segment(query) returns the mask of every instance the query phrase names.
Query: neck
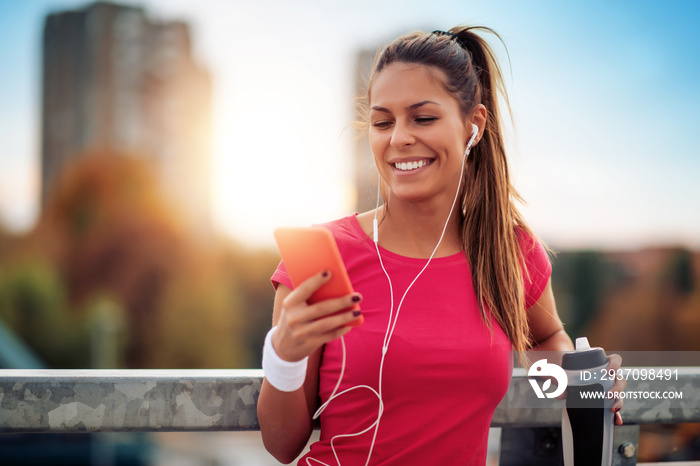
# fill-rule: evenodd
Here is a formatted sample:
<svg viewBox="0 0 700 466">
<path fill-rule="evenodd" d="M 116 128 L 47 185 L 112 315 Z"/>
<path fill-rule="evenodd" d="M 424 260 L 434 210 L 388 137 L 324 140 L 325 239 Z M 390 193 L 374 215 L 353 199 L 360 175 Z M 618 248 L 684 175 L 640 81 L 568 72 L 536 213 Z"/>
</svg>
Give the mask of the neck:
<svg viewBox="0 0 700 466">
<path fill-rule="evenodd" d="M 379 220 L 379 244 L 386 249 L 401 255 L 418 258 L 429 258 L 439 241 L 444 228 L 446 232 L 434 257 L 443 257 L 455 254 L 462 249 L 459 234 L 459 213 L 457 204 L 445 229 L 445 224 L 450 213 L 451 203 L 425 203 L 404 202 L 393 197 L 387 210 L 382 206 L 376 215 Z"/>
</svg>

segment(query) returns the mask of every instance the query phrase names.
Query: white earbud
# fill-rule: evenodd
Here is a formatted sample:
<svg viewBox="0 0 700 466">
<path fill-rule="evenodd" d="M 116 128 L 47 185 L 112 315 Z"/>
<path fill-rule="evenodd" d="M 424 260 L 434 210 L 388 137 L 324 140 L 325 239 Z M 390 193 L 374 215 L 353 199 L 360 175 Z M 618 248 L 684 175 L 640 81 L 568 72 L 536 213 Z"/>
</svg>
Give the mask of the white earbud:
<svg viewBox="0 0 700 466">
<path fill-rule="evenodd" d="M 473 129 L 472 135 L 468 143 L 464 153 L 465 157 L 469 153 L 472 146 L 475 141 L 476 137 L 478 134 L 479 129 L 477 125 L 476 124 L 472 124 L 472 131 Z"/>
</svg>

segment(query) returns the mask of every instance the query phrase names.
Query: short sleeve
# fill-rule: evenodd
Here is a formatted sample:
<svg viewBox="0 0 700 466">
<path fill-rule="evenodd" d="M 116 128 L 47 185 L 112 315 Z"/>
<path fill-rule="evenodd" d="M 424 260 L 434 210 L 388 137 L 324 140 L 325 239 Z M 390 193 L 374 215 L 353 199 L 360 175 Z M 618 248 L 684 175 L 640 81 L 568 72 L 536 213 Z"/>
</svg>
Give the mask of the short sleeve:
<svg viewBox="0 0 700 466">
<path fill-rule="evenodd" d="M 539 240 L 521 232 L 519 236 L 520 244 L 524 259 L 524 266 L 523 275 L 525 298 L 525 309 L 530 309 L 540 298 L 549 280 L 552 270 L 552 266 L 545 248 Z"/>
<path fill-rule="evenodd" d="M 351 232 L 349 235 L 348 230 L 352 232 L 352 228 L 348 228 L 347 224 L 357 215 L 353 214 L 342 219 L 330 222 L 319 224 L 313 224 L 312 227 L 324 227 L 331 231 L 340 249 L 344 241 L 348 240 L 353 241 L 355 240 Z M 284 264 L 284 261 L 281 261 L 270 279 L 273 287 L 276 291 L 280 284 L 284 285 L 291 289 L 294 289 L 292 281 Z"/>
<path fill-rule="evenodd" d="M 279 284 L 284 285 L 291 289 L 294 288 L 283 261 L 281 261 L 278 266 L 276 270 L 273 274 L 271 278 L 271 283 L 275 290 L 277 290 Z"/>
</svg>

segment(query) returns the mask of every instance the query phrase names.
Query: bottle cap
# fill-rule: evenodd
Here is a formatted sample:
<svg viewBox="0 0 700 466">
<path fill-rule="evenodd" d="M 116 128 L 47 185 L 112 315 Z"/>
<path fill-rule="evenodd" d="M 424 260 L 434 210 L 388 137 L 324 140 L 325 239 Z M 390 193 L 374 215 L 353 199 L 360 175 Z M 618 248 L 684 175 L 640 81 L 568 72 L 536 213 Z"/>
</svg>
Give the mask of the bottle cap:
<svg viewBox="0 0 700 466">
<path fill-rule="evenodd" d="M 564 353 L 562 360 L 562 368 L 566 370 L 580 370 L 607 365 L 607 357 L 605 352 L 602 348 L 598 347 L 591 348 L 586 337 L 582 337 L 576 339 L 576 351 Z"/>
</svg>

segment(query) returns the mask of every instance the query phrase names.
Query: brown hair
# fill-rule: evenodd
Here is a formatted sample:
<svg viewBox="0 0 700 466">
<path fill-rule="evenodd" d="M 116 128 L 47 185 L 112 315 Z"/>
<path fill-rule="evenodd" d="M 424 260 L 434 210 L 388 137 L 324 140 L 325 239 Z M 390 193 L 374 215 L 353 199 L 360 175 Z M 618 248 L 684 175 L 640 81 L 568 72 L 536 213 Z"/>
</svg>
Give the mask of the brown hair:
<svg viewBox="0 0 700 466">
<path fill-rule="evenodd" d="M 523 279 L 524 263 L 518 235 L 533 235 L 515 206 L 515 200 L 521 200 L 510 181 L 501 125 L 497 96 L 500 92 L 508 105 L 502 74 L 492 49 L 475 31 L 492 33 L 501 39 L 493 30 L 485 27 L 456 27 L 445 33 L 436 32 L 429 34 L 418 32 L 398 38 L 386 46 L 377 58 L 369 83 L 368 98 L 374 78 L 389 64 L 396 62 L 434 67 L 444 72 L 446 89 L 457 100 L 464 116 L 469 117 L 478 104 L 483 104 L 487 111 L 486 123 L 481 140 L 471 151 L 464 170 L 461 192 L 462 206 L 460 210 L 460 234 L 462 245 L 470 265 L 473 284 L 481 314 L 490 329 L 486 308 L 490 311 L 517 351 L 525 351 L 531 344 L 525 306 Z"/>
</svg>

